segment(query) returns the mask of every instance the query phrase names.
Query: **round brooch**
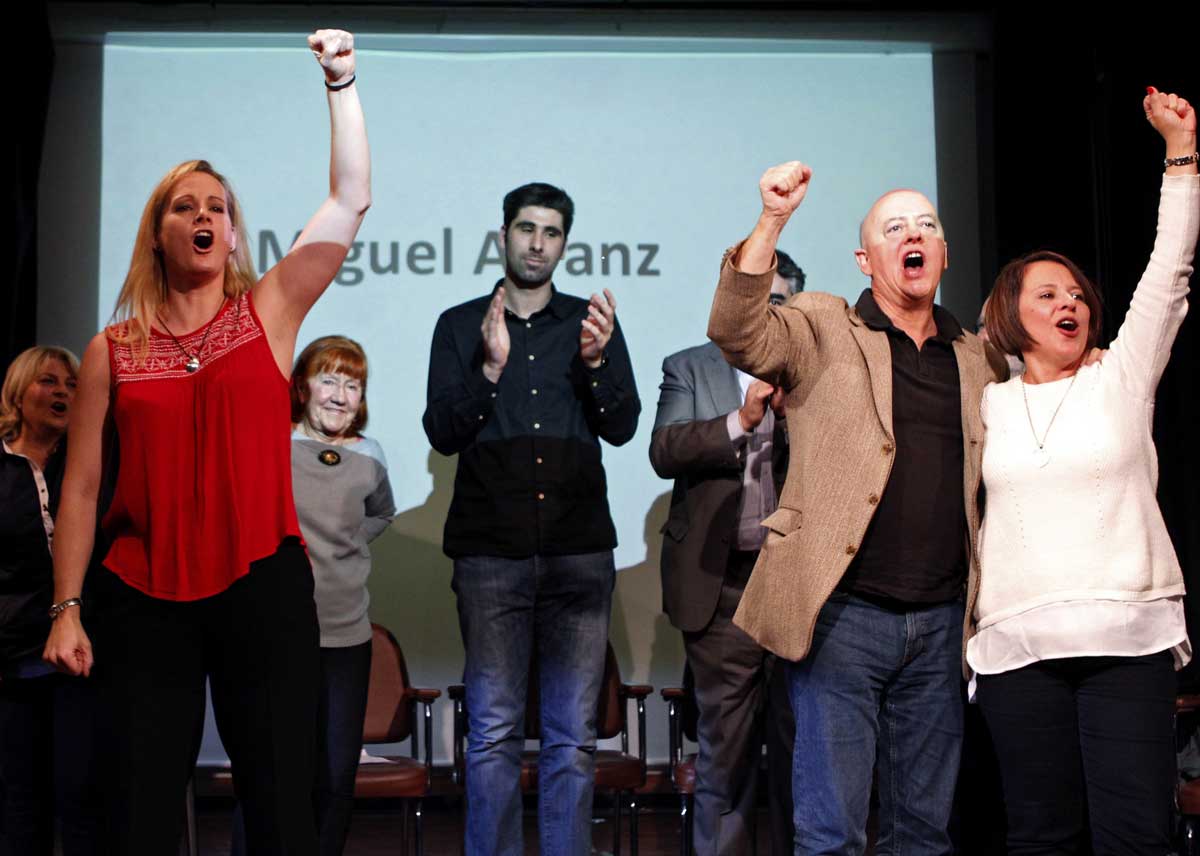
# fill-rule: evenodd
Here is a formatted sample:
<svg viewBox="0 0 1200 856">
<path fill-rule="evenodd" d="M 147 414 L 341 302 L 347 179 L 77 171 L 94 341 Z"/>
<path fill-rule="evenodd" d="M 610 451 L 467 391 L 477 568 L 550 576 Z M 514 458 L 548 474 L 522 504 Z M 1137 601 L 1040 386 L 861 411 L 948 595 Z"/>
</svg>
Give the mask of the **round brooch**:
<svg viewBox="0 0 1200 856">
<path fill-rule="evenodd" d="M 336 451 L 331 449 L 327 449 L 320 452 L 317 457 L 322 464 L 329 466 L 335 466 L 341 463 L 341 455 Z"/>
</svg>

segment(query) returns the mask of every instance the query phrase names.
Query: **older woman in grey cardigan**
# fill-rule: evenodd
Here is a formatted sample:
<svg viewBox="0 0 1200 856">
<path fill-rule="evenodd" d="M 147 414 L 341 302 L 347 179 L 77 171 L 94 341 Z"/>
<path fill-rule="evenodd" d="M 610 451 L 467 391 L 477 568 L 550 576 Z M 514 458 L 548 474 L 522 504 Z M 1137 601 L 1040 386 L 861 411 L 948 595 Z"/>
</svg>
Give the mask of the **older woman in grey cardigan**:
<svg viewBox="0 0 1200 856">
<path fill-rule="evenodd" d="M 372 565 L 368 544 L 388 527 L 395 511 L 384 455 L 379 444 L 361 433 L 367 422 L 367 359 L 359 343 L 341 336 L 325 336 L 314 341 L 300 354 L 292 376 L 293 422 L 293 489 L 297 511 L 313 567 L 317 610 L 321 634 L 322 689 L 318 733 L 318 777 L 314 794 L 322 855 L 342 853 L 352 809 L 355 777 L 361 746 L 371 655 L 371 639 L 366 582 Z"/>
<path fill-rule="evenodd" d="M 396 513 L 384 455 L 379 443 L 361 433 L 367 422 L 367 359 L 360 344 L 344 336 L 325 336 L 312 341 L 298 357 L 291 379 L 293 494 L 314 575 L 314 594 L 320 627 L 321 677 L 317 739 L 318 755 L 314 800 L 322 856 L 342 854 L 348 832 L 366 708 L 371 657 L 371 630 L 368 614 L 369 597 L 366 584 L 372 566 L 368 544 L 386 529 Z M 239 824 L 235 826 L 234 853 L 243 853 Z"/>
</svg>

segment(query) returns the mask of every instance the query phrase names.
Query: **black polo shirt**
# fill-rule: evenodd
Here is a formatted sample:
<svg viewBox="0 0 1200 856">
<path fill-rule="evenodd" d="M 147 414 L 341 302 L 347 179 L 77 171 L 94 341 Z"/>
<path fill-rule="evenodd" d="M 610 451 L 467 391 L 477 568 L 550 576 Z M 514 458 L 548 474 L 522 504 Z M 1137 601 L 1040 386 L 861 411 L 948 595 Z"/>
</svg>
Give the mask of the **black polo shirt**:
<svg viewBox="0 0 1200 856">
<path fill-rule="evenodd" d="M 856 311 L 870 329 L 887 333 L 892 363 L 893 426 L 896 450 L 892 471 L 871 524 L 838 588 L 891 606 L 926 605 L 950 601 L 961 594 L 967 572 L 967 535 L 963 485 L 963 436 L 959 373 L 952 343 L 963 331 L 949 311 L 935 305 L 933 311 L 937 331 L 919 350 L 906 333 L 894 326 L 867 288 L 856 303 Z"/>
<path fill-rule="evenodd" d="M 459 453 L 454 492 L 444 531 L 443 549 L 449 556 L 486 555 L 514 558 L 595 552 L 615 547 L 616 535 L 609 511 L 599 438 L 619 446 L 634 437 L 641 406 L 620 324 L 615 327 L 600 368 L 590 371 L 579 357 L 581 322 L 587 315 L 588 301 L 553 290 L 549 304 L 525 320 L 505 310 L 511 352 L 498 384 L 492 384 L 483 374 L 482 320 L 492 297 L 485 296 L 449 309 L 438 319 L 432 342 L 424 426 L 432 446 L 444 455 Z"/>
</svg>

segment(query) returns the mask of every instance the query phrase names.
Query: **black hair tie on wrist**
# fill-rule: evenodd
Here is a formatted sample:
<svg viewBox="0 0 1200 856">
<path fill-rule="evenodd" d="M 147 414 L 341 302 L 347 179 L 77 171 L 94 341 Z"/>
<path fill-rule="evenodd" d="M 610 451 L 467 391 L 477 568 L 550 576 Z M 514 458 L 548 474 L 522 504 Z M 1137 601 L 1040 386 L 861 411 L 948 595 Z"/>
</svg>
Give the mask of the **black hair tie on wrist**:
<svg viewBox="0 0 1200 856">
<path fill-rule="evenodd" d="M 355 83 L 356 79 L 356 73 L 346 82 L 338 84 L 332 84 L 325 80 L 325 86 L 329 91 L 334 92 L 340 91 L 347 88 Z"/>
</svg>

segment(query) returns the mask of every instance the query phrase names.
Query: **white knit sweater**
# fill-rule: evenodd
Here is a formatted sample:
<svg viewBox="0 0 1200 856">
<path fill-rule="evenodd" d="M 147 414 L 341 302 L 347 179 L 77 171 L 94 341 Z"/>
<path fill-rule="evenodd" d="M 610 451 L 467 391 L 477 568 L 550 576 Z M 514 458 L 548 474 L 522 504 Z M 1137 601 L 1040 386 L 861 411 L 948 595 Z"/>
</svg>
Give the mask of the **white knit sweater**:
<svg viewBox="0 0 1200 856">
<path fill-rule="evenodd" d="M 980 407 L 987 430 L 983 460 L 986 507 L 980 541 L 981 585 L 975 612 L 978 631 L 968 645 L 968 662 L 975 671 L 986 674 L 1010 670 L 1037 660 L 1071 656 L 1144 654 L 1175 647 L 1179 663 L 1190 655 L 1182 613 L 1183 577 L 1156 501 L 1158 462 L 1151 434 L 1155 391 L 1187 308 L 1188 281 L 1200 217 L 1200 180 L 1195 176 L 1164 176 L 1155 247 L 1120 330 L 1102 362 L 1079 369 L 1076 378 L 1023 387 L 1021 377 L 986 388 Z M 1061 401 L 1060 409 L 1044 442 L 1050 463 L 1038 468 L 1030 419 L 1041 437 Z"/>
</svg>

